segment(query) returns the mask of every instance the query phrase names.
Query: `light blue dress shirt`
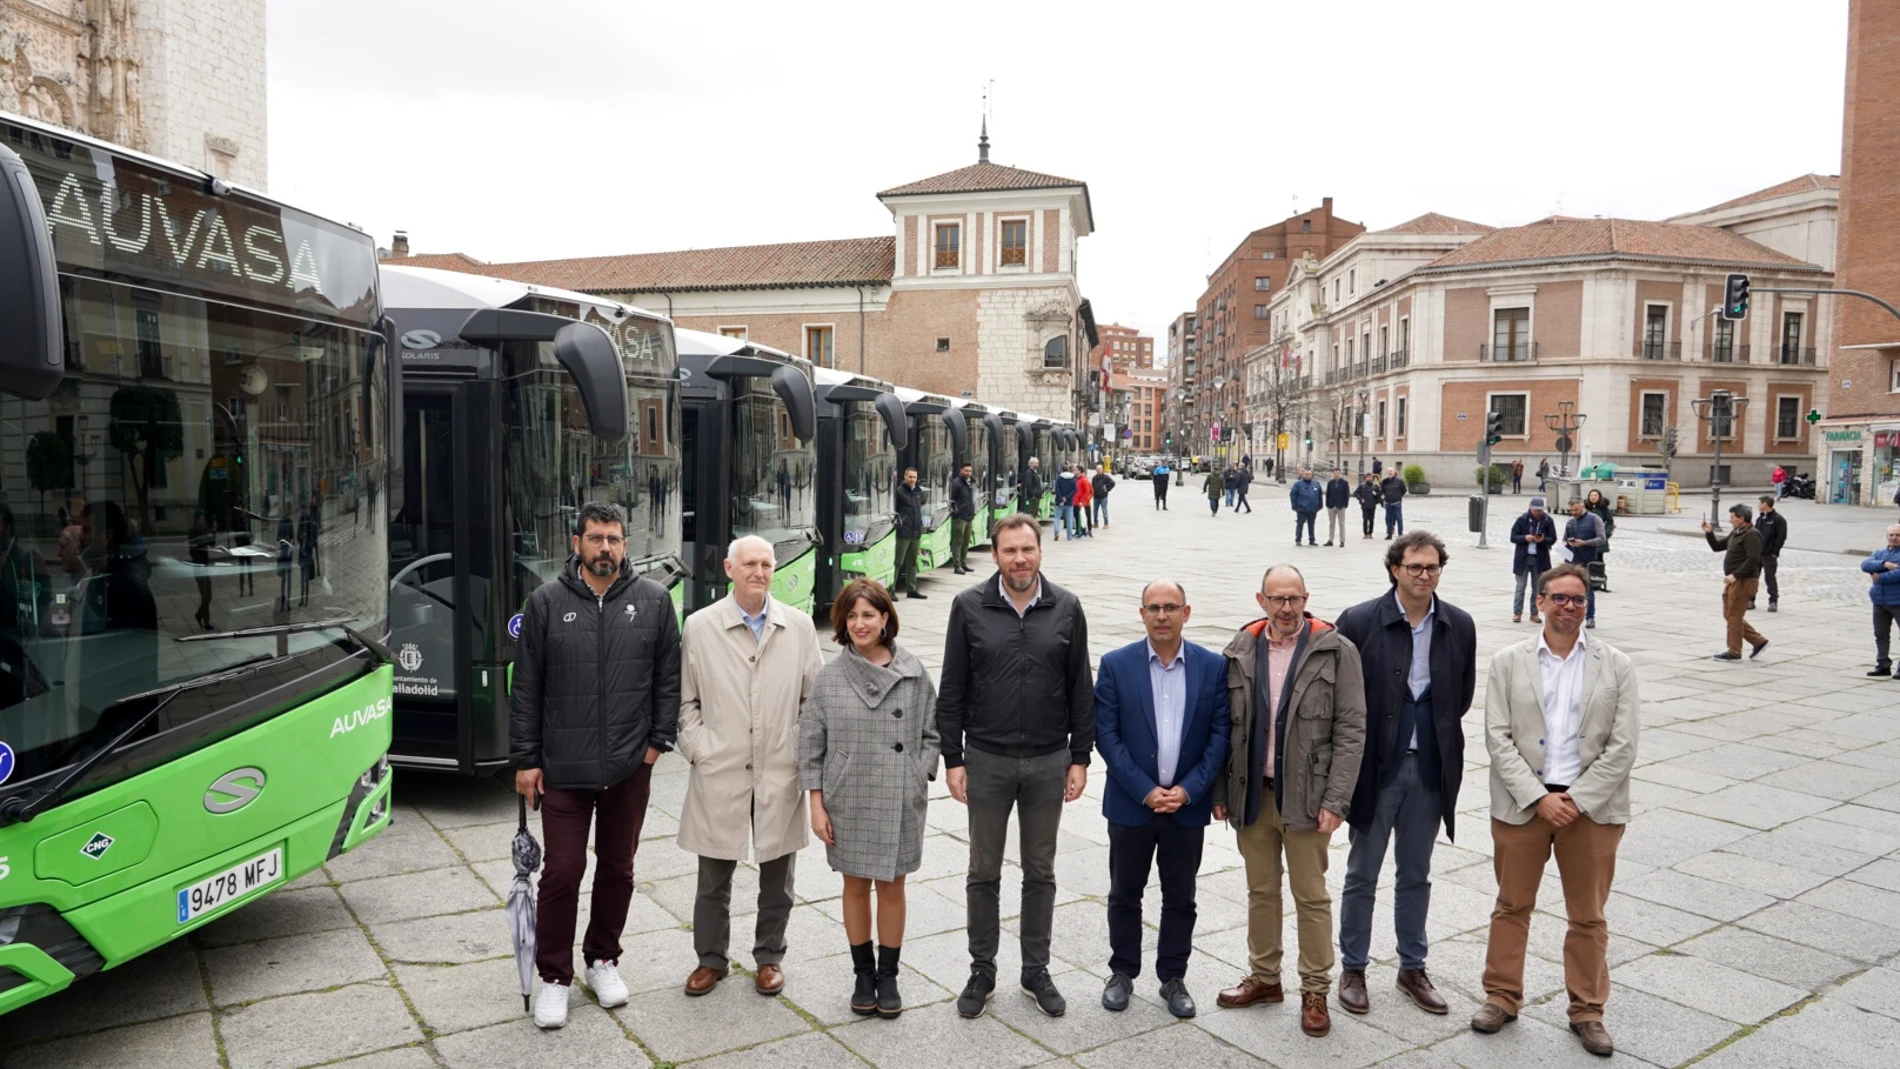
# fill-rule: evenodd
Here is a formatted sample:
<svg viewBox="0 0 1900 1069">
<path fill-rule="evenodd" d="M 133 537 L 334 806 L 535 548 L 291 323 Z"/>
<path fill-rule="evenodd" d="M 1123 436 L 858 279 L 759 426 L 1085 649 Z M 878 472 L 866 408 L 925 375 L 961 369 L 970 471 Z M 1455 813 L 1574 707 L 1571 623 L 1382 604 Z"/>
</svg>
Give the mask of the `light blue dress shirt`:
<svg viewBox="0 0 1900 1069">
<path fill-rule="evenodd" d="M 1186 673 L 1186 651 L 1184 642 L 1171 665 L 1165 665 L 1150 641 L 1148 662 L 1152 699 L 1155 711 L 1157 743 L 1157 782 L 1162 788 L 1174 785 L 1185 723 L 1187 694 Z"/>
<path fill-rule="evenodd" d="M 763 629 L 767 620 L 770 604 L 769 595 L 756 618 L 749 614 L 739 605 L 739 611 L 744 621 L 755 636 L 755 641 L 763 642 Z"/>
<path fill-rule="evenodd" d="M 1431 608 L 1417 627 L 1411 628 L 1412 646 L 1412 656 L 1407 678 L 1409 693 L 1415 701 L 1425 694 L 1431 685 L 1430 666 L 1431 638 L 1436 609 L 1436 598 L 1434 594 Z M 1416 750 L 1418 746 L 1416 730 L 1408 744 L 1408 749 Z M 1400 601 L 1401 614 L 1405 611 Z M 1398 596 L 1396 589 L 1394 595 L 1396 601 Z"/>
</svg>

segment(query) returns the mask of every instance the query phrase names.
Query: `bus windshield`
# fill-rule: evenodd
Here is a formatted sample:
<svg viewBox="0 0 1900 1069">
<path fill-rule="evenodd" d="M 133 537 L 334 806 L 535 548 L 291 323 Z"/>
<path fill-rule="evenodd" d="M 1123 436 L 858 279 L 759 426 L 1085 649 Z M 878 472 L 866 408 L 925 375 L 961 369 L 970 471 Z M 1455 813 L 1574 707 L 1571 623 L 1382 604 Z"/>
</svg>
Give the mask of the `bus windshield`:
<svg viewBox="0 0 1900 1069">
<path fill-rule="evenodd" d="M 948 486 L 953 472 L 953 444 L 949 428 L 941 416 L 932 414 L 913 421 L 913 434 L 921 427 L 922 442 L 917 454 L 923 470 L 919 471 L 919 486 L 925 491 L 924 516 L 926 529 L 935 530 L 949 510 Z"/>
<path fill-rule="evenodd" d="M 260 656 L 302 658 L 296 674 L 346 656 L 340 624 L 380 635 L 387 605 L 381 493 L 385 487 L 386 374 L 374 335 L 362 330 L 151 289 L 68 275 L 61 279 L 67 367 L 64 380 L 45 402 L 0 395 L 0 455 L 7 469 L 0 507 L 0 736 L 17 754 L 10 786 L 76 761 L 79 741 L 121 698 L 210 674 Z M 167 706 L 157 731 L 172 730 L 216 709 L 184 698 Z"/>
<path fill-rule="evenodd" d="M 979 506 L 992 485 L 990 469 L 991 460 L 990 440 L 990 428 L 980 412 L 971 411 L 966 414 L 972 417 L 968 422 L 968 462 L 972 465 L 973 490 Z"/>
<path fill-rule="evenodd" d="M 869 546 L 879 542 L 893 527 L 896 454 L 890 443 L 882 418 L 868 401 L 845 402 L 848 411 L 843 456 L 844 516 L 844 540 L 848 546 Z"/>
<path fill-rule="evenodd" d="M 815 527 L 815 448 L 795 438 L 787 411 L 766 378 L 750 377 L 734 380 L 733 440 L 727 449 L 731 475 L 732 537 L 756 535 L 775 545 L 780 565 L 795 559 L 809 547 Z"/>
</svg>

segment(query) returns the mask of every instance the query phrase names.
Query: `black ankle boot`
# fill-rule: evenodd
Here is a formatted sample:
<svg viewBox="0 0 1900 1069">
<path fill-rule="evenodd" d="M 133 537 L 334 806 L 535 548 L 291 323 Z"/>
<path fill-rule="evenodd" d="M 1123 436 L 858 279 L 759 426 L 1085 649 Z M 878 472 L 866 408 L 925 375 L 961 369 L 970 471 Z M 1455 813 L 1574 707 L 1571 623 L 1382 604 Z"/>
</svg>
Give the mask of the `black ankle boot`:
<svg viewBox="0 0 1900 1069">
<path fill-rule="evenodd" d="M 901 1014 L 903 1007 L 897 984 L 901 947 L 880 946 L 877 951 L 876 981 L 875 986 L 876 1000 L 876 1013 L 883 1018 L 896 1018 Z"/>
<path fill-rule="evenodd" d="M 862 1016 L 871 1016 L 878 1012 L 876 973 L 877 968 L 872 942 L 850 945 L 855 975 L 855 986 L 851 1001 L 851 1011 Z"/>
</svg>

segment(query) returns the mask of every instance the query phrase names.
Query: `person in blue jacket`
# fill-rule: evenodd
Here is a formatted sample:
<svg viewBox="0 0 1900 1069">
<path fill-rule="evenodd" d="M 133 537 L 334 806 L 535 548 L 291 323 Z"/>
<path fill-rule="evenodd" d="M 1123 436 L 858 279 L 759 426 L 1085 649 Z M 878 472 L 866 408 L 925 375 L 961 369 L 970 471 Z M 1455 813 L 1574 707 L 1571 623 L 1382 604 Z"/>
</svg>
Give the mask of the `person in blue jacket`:
<svg viewBox="0 0 1900 1069">
<path fill-rule="evenodd" d="M 1300 545 L 1300 533 L 1304 528 L 1309 545 L 1317 546 L 1316 531 L 1316 518 L 1323 504 L 1323 489 L 1310 467 L 1302 467 L 1300 476 L 1289 489 L 1289 503 L 1296 516 L 1295 546 Z"/>
<path fill-rule="evenodd" d="M 1869 575 L 1876 651 L 1876 667 L 1867 675 L 1875 677 L 1887 675 L 1894 665 L 1890 655 L 1890 626 L 1900 620 L 1900 524 L 1894 524 L 1886 529 L 1886 546 L 1861 563 L 1861 570 Z M 1893 671 L 1893 678 L 1900 679 L 1900 671 Z"/>
<path fill-rule="evenodd" d="M 1514 546 L 1513 567 L 1515 578 L 1515 590 L 1513 598 L 1513 623 L 1521 622 L 1523 601 L 1527 584 L 1535 591 L 1541 574 L 1552 567 L 1551 547 L 1556 541 L 1557 534 L 1554 521 L 1546 511 L 1544 497 L 1534 496 L 1530 499 L 1528 511 L 1515 521 L 1509 537 Z M 1534 598 L 1531 607 L 1531 623 L 1541 623 Z"/>
<path fill-rule="evenodd" d="M 1193 1017 L 1197 1011 L 1184 983 L 1196 918 L 1196 875 L 1201 864 L 1205 831 L 1212 818 L 1214 788 L 1229 753 L 1230 722 L 1226 664 L 1222 655 L 1184 639 L 1183 630 L 1192 612 L 1181 584 L 1159 579 L 1142 588 L 1140 615 L 1148 636 L 1103 656 L 1095 682 L 1096 744 L 1107 768 L 1102 810 L 1108 822 L 1110 885 L 1107 913 L 1111 973 L 1101 998 L 1105 1009 L 1120 1012 L 1128 1007 L 1133 979 L 1139 975 L 1143 934 L 1141 899 L 1153 865 L 1158 871 L 1162 900 L 1155 966 L 1164 1005 L 1178 1018 Z"/>
</svg>

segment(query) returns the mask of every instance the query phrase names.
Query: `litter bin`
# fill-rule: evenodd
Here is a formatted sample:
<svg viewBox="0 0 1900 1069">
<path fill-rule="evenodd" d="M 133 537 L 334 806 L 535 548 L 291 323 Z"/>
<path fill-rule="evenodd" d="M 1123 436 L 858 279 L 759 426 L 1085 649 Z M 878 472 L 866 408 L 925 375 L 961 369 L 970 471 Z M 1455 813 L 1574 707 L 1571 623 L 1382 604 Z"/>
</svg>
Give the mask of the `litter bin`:
<svg viewBox="0 0 1900 1069">
<path fill-rule="evenodd" d="M 1486 504 L 1484 494 L 1473 494 L 1468 499 L 1468 528 L 1470 532 L 1477 533 L 1484 530 L 1485 510 Z"/>
<path fill-rule="evenodd" d="M 1661 469 L 1642 468 L 1620 471 L 1615 478 L 1614 500 L 1619 507 L 1616 511 L 1639 515 L 1663 515 L 1667 508 L 1667 473 Z"/>
</svg>

